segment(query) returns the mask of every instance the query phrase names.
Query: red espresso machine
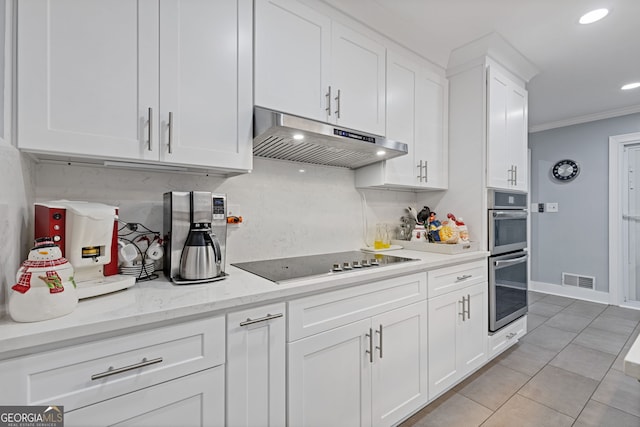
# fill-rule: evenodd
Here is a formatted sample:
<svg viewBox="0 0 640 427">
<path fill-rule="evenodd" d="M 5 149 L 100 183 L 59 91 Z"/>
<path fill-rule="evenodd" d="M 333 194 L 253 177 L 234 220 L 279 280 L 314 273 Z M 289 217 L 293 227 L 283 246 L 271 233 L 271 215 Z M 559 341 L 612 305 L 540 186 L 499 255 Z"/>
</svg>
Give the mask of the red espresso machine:
<svg viewBox="0 0 640 427">
<path fill-rule="evenodd" d="M 106 294 L 128 288 L 135 284 L 135 277 L 118 274 L 118 211 L 117 207 L 98 203 L 78 201 L 59 200 L 35 204 L 35 215 L 34 238 L 51 237 L 60 248 L 63 256 L 70 262 L 74 269 L 78 295 L 80 299 Z"/>
</svg>

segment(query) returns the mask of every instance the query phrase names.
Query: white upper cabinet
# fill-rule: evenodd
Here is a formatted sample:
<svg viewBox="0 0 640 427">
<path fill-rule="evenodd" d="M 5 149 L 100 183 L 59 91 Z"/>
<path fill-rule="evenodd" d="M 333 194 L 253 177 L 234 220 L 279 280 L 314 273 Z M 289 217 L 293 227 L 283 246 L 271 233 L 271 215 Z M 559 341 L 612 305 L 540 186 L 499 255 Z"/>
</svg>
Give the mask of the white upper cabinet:
<svg viewBox="0 0 640 427">
<path fill-rule="evenodd" d="M 256 0 L 255 5 L 255 104 L 261 106 L 310 118 L 321 121 L 326 121 L 328 116 L 329 59 L 331 50 L 331 22 L 329 18 L 295 1 L 277 0 Z"/>
<path fill-rule="evenodd" d="M 257 0 L 255 6 L 255 105 L 381 135 L 385 135 L 385 47 L 373 40 L 332 20 L 328 17 L 309 7 L 294 0 Z"/>
<path fill-rule="evenodd" d="M 439 75 L 417 60 L 413 60 L 390 50 L 387 52 L 386 67 L 386 129 L 388 138 L 407 144 L 409 151 L 407 155 L 358 169 L 356 173 L 356 187 L 402 187 L 414 189 L 446 189 L 448 182 L 448 150 L 447 135 L 448 84 L 446 78 Z"/>
<path fill-rule="evenodd" d="M 487 111 L 487 187 L 527 191 L 528 187 L 527 179 L 528 173 L 527 163 L 528 95 L 526 90 L 503 73 L 494 65 L 489 65 L 487 69 L 487 102 L 488 106 Z"/>
<path fill-rule="evenodd" d="M 331 97 L 333 101 L 333 119 L 329 120 L 343 126 L 366 131 L 380 135 L 385 135 L 385 48 L 380 44 L 333 21 L 332 26 L 332 53 L 331 62 L 332 66 Z"/>
<path fill-rule="evenodd" d="M 251 39 L 252 5 L 250 1 L 211 2 L 196 0 L 87 1 L 75 0 L 48 2 L 39 0 L 19 3 L 18 8 L 18 147 L 35 153 L 82 158 L 113 159 L 239 170 L 251 169 L 251 122 L 252 118 Z"/>
</svg>

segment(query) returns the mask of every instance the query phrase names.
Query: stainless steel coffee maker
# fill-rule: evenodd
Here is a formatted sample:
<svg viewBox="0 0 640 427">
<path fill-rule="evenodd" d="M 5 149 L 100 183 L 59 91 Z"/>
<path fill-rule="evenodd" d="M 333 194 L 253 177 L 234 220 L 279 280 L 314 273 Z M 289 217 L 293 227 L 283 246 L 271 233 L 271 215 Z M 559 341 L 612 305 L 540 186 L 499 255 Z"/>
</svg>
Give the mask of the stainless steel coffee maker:
<svg viewBox="0 0 640 427">
<path fill-rule="evenodd" d="M 200 191 L 189 192 L 168 192 L 163 195 L 164 205 L 163 231 L 165 248 L 164 265 L 164 273 L 176 284 L 187 284 L 204 283 L 220 280 L 226 277 L 225 266 L 226 237 L 227 233 L 226 210 L 226 195 Z"/>
</svg>

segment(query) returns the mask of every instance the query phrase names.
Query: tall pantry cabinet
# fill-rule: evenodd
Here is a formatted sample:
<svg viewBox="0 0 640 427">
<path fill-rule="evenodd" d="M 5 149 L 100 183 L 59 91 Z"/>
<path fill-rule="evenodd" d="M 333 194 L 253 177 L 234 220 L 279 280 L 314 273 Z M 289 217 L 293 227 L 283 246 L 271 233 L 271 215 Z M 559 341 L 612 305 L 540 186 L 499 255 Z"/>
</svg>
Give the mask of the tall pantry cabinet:
<svg viewBox="0 0 640 427">
<path fill-rule="evenodd" d="M 494 189 L 528 192 L 528 97 L 525 84 L 538 72 L 532 64 L 496 33 L 451 52 L 447 73 L 449 88 L 449 171 L 448 191 L 441 194 L 435 203 L 425 197 L 424 203 L 437 212 L 454 212 L 458 217 L 462 217 L 470 230 L 470 240 L 480 242 L 480 247 L 486 250 L 488 242 L 487 204 L 489 190 Z"/>
<path fill-rule="evenodd" d="M 53 1 L 33 0 L 18 3 L 18 122 L 17 130 L 18 148 L 43 156 L 65 157 L 190 166 L 211 169 L 246 171 L 252 168 L 251 141 L 252 97 L 252 0 L 236 0 L 213 2 L 190 0 L 92 1 L 75 0 Z"/>
</svg>

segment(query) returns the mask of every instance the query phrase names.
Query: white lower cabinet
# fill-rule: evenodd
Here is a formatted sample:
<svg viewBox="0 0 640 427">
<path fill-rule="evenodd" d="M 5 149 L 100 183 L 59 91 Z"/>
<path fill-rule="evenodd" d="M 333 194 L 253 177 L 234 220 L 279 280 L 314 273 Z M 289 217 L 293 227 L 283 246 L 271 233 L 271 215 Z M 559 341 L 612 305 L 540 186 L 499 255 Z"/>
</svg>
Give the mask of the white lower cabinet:
<svg viewBox="0 0 640 427">
<path fill-rule="evenodd" d="M 426 300 L 358 321 L 292 342 L 288 347 L 289 418 L 288 423 L 293 426 L 335 426 L 339 425 L 380 426 L 393 425 L 422 406 L 427 402 L 427 368 L 426 347 L 427 329 Z"/>
<path fill-rule="evenodd" d="M 505 326 L 495 333 L 489 336 L 489 358 L 491 359 L 498 355 L 513 345 L 517 343 L 519 339 L 527 333 L 527 317 L 526 315 Z"/>
<path fill-rule="evenodd" d="M 224 425 L 224 404 L 225 320 L 223 316 L 182 323 L 37 353 L 0 362 L 3 384 L 11 385 L 0 389 L 0 403 L 11 405 L 64 405 L 66 426 L 115 425 L 154 425 L 207 426 Z"/>
<path fill-rule="evenodd" d="M 235 427 L 248 426 L 265 427 L 284 426 L 286 422 L 286 402 L 285 393 L 286 379 L 285 358 L 286 330 L 285 303 L 278 303 L 227 314 L 227 412 L 226 425 Z"/>
<path fill-rule="evenodd" d="M 92 426 L 152 426 L 156 427 L 195 426 L 205 427 L 225 425 L 224 412 L 224 366 L 220 366 L 141 390 L 69 412 L 64 415 L 65 426 L 87 427 Z"/>
<path fill-rule="evenodd" d="M 454 385 L 468 374 L 480 367 L 487 361 L 488 301 L 487 280 L 474 284 L 468 284 L 487 276 L 478 276 L 473 274 L 477 269 L 470 268 L 466 274 L 464 270 L 459 271 L 456 280 L 459 284 L 457 288 L 428 300 L 428 343 L 429 365 L 428 373 L 429 383 L 429 400 L 433 399 Z M 431 292 L 432 281 L 430 277 L 429 287 Z M 447 287 L 442 282 L 436 286 Z M 478 267 L 477 263 L 469 265 Z"/>
</svg>

